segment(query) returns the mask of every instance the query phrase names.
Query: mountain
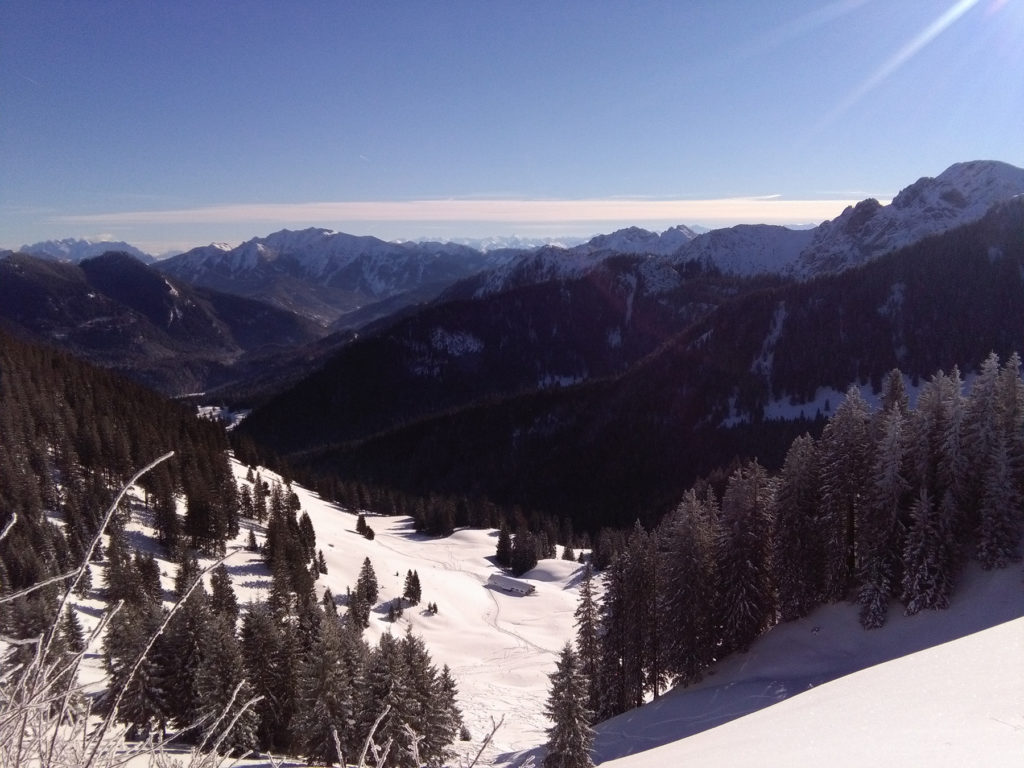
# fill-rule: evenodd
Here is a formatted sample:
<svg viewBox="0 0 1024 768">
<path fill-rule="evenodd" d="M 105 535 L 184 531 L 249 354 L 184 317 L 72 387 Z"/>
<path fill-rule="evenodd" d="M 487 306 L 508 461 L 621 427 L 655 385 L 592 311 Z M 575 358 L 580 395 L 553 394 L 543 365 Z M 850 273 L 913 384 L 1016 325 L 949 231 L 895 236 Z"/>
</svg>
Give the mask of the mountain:
<svg viewBox="0 0 1024 768">
<path fill-rule="evenodd" d="M 23 254 L 12 254 L 0 260 L 0 323 L 27 338 L 59 346 L 89 361 L 117 369 L 169 395 L 182 395 L 235 379 L 247 365 L 263 366 L 256 361 L 317 339 L 324 332 L 309 321 L 279 309 L 251 300 L 194 287 L 163 275 L 126 253 L 109 253 L 77 263 L 53 261 Z"/>
<path fill-rule="evenodd" d="M 580 277 L 533 282 L 492 295 L 457 299 L 450 295 L 410 315 L 366 328 L 320 370 L 281 398 L 282 406 L 252 414 L 245 429 L 261 436 L 275 434 L 277 450 L 296 448 L 307 440 L 320 444 L 362 438 L 434 414 L 486 399 L 568 387 L 590 380 L 621 374 L 723 301 L 731 300 L 737 292 L 772 284 L 699 271 L 680 272 L 665 261 L 638 256 L 620 255 L 605 259 Z"/>
<path fill-rule="evenodd" d="M 127 253 L 144 263 L 153 263 L 156 258 L 127 243 L 119 241 L 95 241 L 86 239 L 64 238 L 66 239 L 44 241 L 29 245 L 22 245 L 19 252 L 50 259 L 77 263 L 85 259 L 99 256 L 107 252 L 118 252 Z"/>
<path fill-rule="evenodd" d="M 564 248 L 570 248 L 585 242 L 588 238 L 576 237 L 554 237 L 536 238 L 513 235 L 511 236 L 498 236 L 482 238 L 451 238 L 449 242 L 469 247 L 482 252 L 518 250 L 516 251 L 532 250 L 547 246 L 554 246 Z"/>
<path fill-rule="evenodd" d="M 1024 170 L 997 161 L 973 161 L 953 165 L 936 178 L 924 177 L 907 187 L 887 207 L 870 198 L 848 208 L 838 217 L 813 228 L 794 228 L 772 225 L 743 225 L 700 232 L 681 225 L 659 234 L 634 227 L 593 238 L 586 243 L 569 248 L 548 247 L 520 254 L 507 263 L 452 288 L 446 296 L 487 295 L 534 282 L 580 276 L 614 254 L 625 253 L 667 258 L 674 266 L 696 261 L 705 267 L 741 276 L 775 273 L 803 279 L 838 273 L 929 237 L 978 220 L 994 205 L 1024 193 Z"/>
<path fill-rule="evenodd" d="M 363 309 L 362 322 L 366 322 L 366 307 L 381 302 L 388 302 L 382 315 L 395 309 L 396 299 L 403 305 L 425 302 L 456 281 L 496 264 L 501 259 L 455 243 L 386 242 L 373 237 L 360 237 L 312 227 L 301 231 L 283 230 L 262 238 L 254 238 L 232 249 L 218 244 L 195 249 L 159 262 L 158 267 L 163 273 L 199 286 L 256 299 L 302 315 L 325 325 L 332 323 L 345 328 L 345 314 Z"/>
<path fill-rule="evenodd" d="M 680 264 L 696 261 L 707 267 L 738 275 L 753 275 L 767 273 L 786 274 L 812 241 L 814 230 L 798 230 L 780 226 L 762 225 L 743 225 L 713 230 L 696 236 L 672 254 L 672 262 Z"/>
<path fill-rule="evenodd" d="M 619 230 L 607 235 L 598 235 L 576 249 L 588 252 L 609 252 L 642 255 L 657 255 L 666 256 L 677 252 L 696 237 L 696 233 L 684 225 L 678 225 L 660 233 L 653 232 L 637 227 L 631 227 Z"/>
<path fill-rule="evenodd" d="M 924 177 L 902 190 L 887 207 L 869 198 L 848 208 L 836 219 L 824 223 L 814 230 L 812 242 L 804 248 L 792 266 L 795 273 L 803 277 L 835 273 L 864 263 L 879 256 L 928 237 L 980 219 L 993 205 L 1024 193 L 1024 170 L 1005 163 L 993 161 L 972 161 L 953 165 L 935 178 Z"/>
<path fill-rule="evenodd" d="M 1020 335 L 1007 318 L 1024 316 L 1024 197 L 995 206 L 982 220 L 930 238 L 846 272 L 801 282 L 752 282 L 701 272 L 690 278 L 676 272 L 680 293 L 673 302 L 642 290 L 615 293 L 615 278 L 554 282 L 431 309 L 419 326 L 412 318 L 346 349 L 318 374 L 254 412 L 240 430 L 316 474 L 334 474 L 418 493 L 478 493 L 497 501 L 574 517 L 579 525 L 622 524 L 666 510 L 694 480 L 739 456 L 756 456 L 769 467 L 778 466 L 793 436 L 816 426 L 852 382 L 878 389 L 886 372 L 897 366 L 915 381 L 956 364 L 975 367 L 993 350 L 1004 357 L 1021 346 Z M 607 362 L 599 372 L 594 361 L 612 359 L 585 352 L 586 346 L 612 348 L 631 307 L 633 333 L 656 321 L 664 324 L 619 370 Z M 494 370 L 482 361 L 501 357 L 504 348 L 519 350 L 509 363 L 521 387 L 484 388 Z M 502 335 L 485 335 L 478 322 L 503 301 L 514 310 L 496 314 Z M 572 387 L 542 387 L 546 374 L 564 375 Z M 577 296 L 608 296 L 605 315 Z M 635 256 L 622 278 L 648 267 L 652 260 Z M 551 351 L 539 354 L 549 340 L 562 368 L 554 367 Z"/>
<path fill-rule="evenodd" d="M 660 272 L 668 280 L 660 288 L 671 291 L 679 282 L 669 274 L 676 268 L 667 258 L 647 259 L 652 256 L 668 257 L 696 237 L 694 232 L 681 224 L 660 234 L 636 227 L 627 228 L 605 235 L 599 235 L 584 243 L 568 248 L 557 245 L 549 245 L 532 250 L 509 254 L 508 258 L 500 265 L 458 282 L 441 294 L 441 301 L 457 298 L 480 298 L 527 286 L 555 280 L 578 280 L 593 270 L 599 269 L 604 261 L 617 259 L 622 256 L 641 256 L 650 262 L 648 273 Z"/>
</svg>

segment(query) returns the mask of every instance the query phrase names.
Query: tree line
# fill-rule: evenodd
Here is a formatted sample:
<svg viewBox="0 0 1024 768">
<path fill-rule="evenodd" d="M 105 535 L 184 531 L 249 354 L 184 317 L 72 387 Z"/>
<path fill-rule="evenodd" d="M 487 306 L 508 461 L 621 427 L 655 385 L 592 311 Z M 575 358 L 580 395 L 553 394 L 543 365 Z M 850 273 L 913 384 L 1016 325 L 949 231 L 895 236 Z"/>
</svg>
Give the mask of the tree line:
<svg viewBox="0 0 1024 768">
<path fill-rule="evenodd" d="M 919 388 L 915 409 L 910 407 L 902 373 L 894 369 L 884 380 L 878 409 L 870 407 L 857 387 L 851 387 L 818 439 L 806 434 L 793 441 L 780 472 L 772 476 L 756 461 L 742 463 L 730 473 L 721 493 L 706 483 L 690 490 L 674 510 L 649 532 L 639 524 L 619 541 L 619 549 L 606 565 L 604 600 L 596 601 L 588 573 L 576 616 L 579 666 L 589 683 L 586 705 L 603 720 L 642 704 L 648 694 L 656 696 L 669 685 L 697 682 L 711 664 L 731 653 L 745 651 L 755 639 L 777 623 L 802 617 L 821 604 L 852 598 L 865 628 L 879 628 L 896 602 L 908 614 L 947 607 L 966 561 L 974 558 L 984 569 L 1003 568 L 1019 559 L 1024 488 L 1024 388 L 1016 352 L 1002 364 L 994 353 L 984 361 L 967 395 L 959 371 L 938 372 Z"/>
<path fill-rule="evenodd" d="M 126 726 L 129 738 L 143 739 L 173 730 L 177 740 L 235 753 L 250 749 L 273 750 L 328 763 L 356 757 L 375 724 L 377 744 L 391 743 L 389 765 L 444 765 L 452 742 L 465 734 L 450 670 L 435 667 L 420 638 L 387 634 L 373 647 L 362 636 L 371 608 L 380 607 L 372 566 L 367 559 L 354 590 L 341 600 L 316 596 L 316 578 L 327 569 L 311 523 L 288 484 L 268 483 L 255 476 L 237 485 L 230 466 L 223 427 L 114 374 L 0 334 L 0 596 L 17 596 L 0 602 L 0 633 L 15 641 L 47 636 L 70 573 L 84 562 L 118 490 L 136 468 L 171 446 L 177 454 L 141 478 L 142 503 L 117 507 L 75 588 L 78 596 L 99 595 L 109 603 L 102 647 L 109 685 L 95 705 Z M 240 606 L 224 563 L 203 574 L 198 556 L 218 558 L 244 525 L 250 529 L 250 546 L 262 552 L 271 575 L 268 601 Z M 74 607 L 62 613 L 46 652 L 54 664 L 83 651 L 87 639 Z M 155 554 L 133 548 L 126 529 L 137 513 L 155 529 L 158 545 L 175 570 L 173 594 L 165 595 Z M 14 685 L 36 645 L 14 642 L 5 652 L 3 686 Z M 54 685 L 76 703 L 66 711 L 81 717 L 90 710 L 70 665 Z M 409 572 L 404 598 L 412 604 L 422 597 L 417 573 Z M 94 568 L 104 575 L 100 583 L 91 583 Z M 338 603 L 349 605 L 346 615 L 338 614 Z"/>
</svg>

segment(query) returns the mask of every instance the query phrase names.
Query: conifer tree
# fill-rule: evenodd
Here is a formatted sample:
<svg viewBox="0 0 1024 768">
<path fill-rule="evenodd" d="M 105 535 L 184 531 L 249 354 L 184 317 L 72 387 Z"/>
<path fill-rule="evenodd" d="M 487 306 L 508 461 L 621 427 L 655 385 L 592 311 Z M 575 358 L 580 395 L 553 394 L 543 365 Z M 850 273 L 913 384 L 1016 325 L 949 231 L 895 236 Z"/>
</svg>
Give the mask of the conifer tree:
<svg viewBox="0 0 1024 768">
<path fill-rule="evenodd" d="M 499 529 L 495 559 L 498 565 L 505 567 L 510 567 L 512 563 L 512 540 L 507 526 L 503 521 Z"/>
<path fill-rule="evenodd" d="M 599 616 L 593 593 L 593 572 L 591 566 L 586 564 L 580 589 L 579 602 L 574 614 L 576 630 L 576 644 L 581 672 L 586 676 L 588 682 L 586 703 L 589 710 L 597 712 L 600 702 L 600 680 L 599 676 L 600 658 Z"/>
<path fill-rule="evenodd" d="M 361 592 L 357 589 L 349 594 L 346 617 L 347 625 L 359 633 L 368 627 L 371 607 Z"/>
<path fill-rule="evenodd" d="M 1002 568 L 1017 560 L 1020 537 L 1019 511 L 1021 502 L 1014 480 L 1007 437 L 998 434 L 992 450 L 990 463 L 985 472 L 979 514 L 980 518 L 977 539 L 977 557 L 984 569 Z"/>
<path fill-rule="evenodd" d="M 417 724 L 410 722 L 409 707 L 412 702 L 408 681 L 409 677 L 400 643 L 391 635 L 386 633 L 381 636 L 376 647 L 369 655 L 360 705 L 360 731 L 364 734 L 368 733 L 375 719 L 386 707 L 390 707 L 389 715 L 381 722 L 375 737 L 379 744 L 392 740 L 389 763 L 405 768 L 414 768 L 410 752 L 411 742 L 409 733 L 403 727 L 407 723 L 415 729 Z"/>
<path fill-rule="evenodd" d="M 325 587 L 321 602 L 324 607 L 324 611 L 329 614 L 338 615 L 338 611 L 334 596 L 329 587 Z"/>
<path fill-rule="evenodd" d="M 139 586 L 143 599 L 158 606 L 162 603 L 163 593 L 160 577 L 159 565 L 153 555 L 149 553 L 135 552 L 134 565 L 139 581 Z"/>
<path fill-rule="evenodd" d="M 991 491 L 989 475 L 990 466 L 999 449 L 997 445 L 1002 432 L 1002 420 L 1000 416 L 1000 399 L 998 395 L 999 359 L 994 352 L 983 362 L 964 406 L 964 425 L 963 446 L 967 468 L 968 487 L 965 495 L 970 505 L 968 517 L 980 523 L 980 508 L 984 496 Z M 1007 449 L 1006 457 L 1008 461 L 1010 454 Z"/>
<path fill-rule="evenodd" d="M 201 731 L 220 741 L 222 752 L 249 750 L 257 744 L 258 714 L 249 705 L 254 696 L 253 688 L 246 679 L 244 663 L 239 642 L 234 632 L 234 620 L 229 611 L 211 614 L 200 638 L 199 656 L 195 676 L 195 714 L 201 722 Z"/>
<path fill-rule="evenodd" d="M 450 753 L 446 748 L 464 731 L 465 726 L 457 700 L 458 694 L 457 686 L 448 665 L 444 665 L 438 680 L 434 704 L 435 716 L 434 721 L 428 731 L 433 742 L 441 745 L 441 749 L 435 751 L 428 764 L 438 766 L 445 765 L 450 758 Z"/>
<path fill-rule="evenodd" d="M 871 482 L 867 489 L 865 502 L 859 506 L 859 517 L 857 524 L 858 575 L 861 585 L 859 600 L 861 606 L 860 621 L 865 628 L 879 628 L 885 621 L 889 599 L 899 595 L 902 578 L 901 569 L 904 535 L 904 508 L 909 485 L 905 478 L 906 454 L 903 432 L 904 416 L 897 407 L 883 414 L 881 425 L 881 438 L 875 452 Z"/>
<path fill-rule="evenodd" d="M 825 586 L 823 579 L 826 569 L 825 529 L 819 514 L 819 498 L 821 481 L 816 441 L 809 435 L 804 434 L 793 441 L 787 454 L 778 482 L 776 517 L 773 548 L 774 565 L 781 621 L 788 621 L 804 616 L 824 600 Z"/>
<path fill-rule="evenodd" d="M 68 605 L 61 620 L 60 629 L 61 636 L 68 651 L 73 654 L 81 653 L 85 650 L 86 646 L 84 634 L 80 620 L 78 618 L 76 610 L 70 605 Z"/>
<path fill-rule="evenodd" d="M 526 529 L 521 529 L 515 536 L 513 540 L 510 565 L 513 575 L 519 576 L 536 567 L 538 561 L 536 537 Z"/>
<path fill-rule="evenodd" d="M 360 595 L 367 605 L 371 608 L 376 604 L 379 596 L 379 590 L 377 578 L 370 559 L 365 557 L 356 583 L 355 592 Z"/>
<path fill-rule="evenodd" d="M 570 642 L 565 644 L 556 665 L 556 671 L 550 675 L 551 686 L 545 712 L 554 724 L 548 729 L 547 754 L 543 763 L 544 768 L 589 768 L 594 765 L 590 757 L 594 736 L 591 726 L 592 713 L 586 707 L 587 691 L 587 682 L 580 669 L 579 660 Z"/>
<path fill-rule="evenodd" d="M 262 750 L 288 751 L 292 750 L 295 732 L 290 726 L 295 709 L 298 681 L 299 648 L 290 621 L 280 621 L 265 603 L 249 604 L 243 619 L 241 640 L 247 678 L 251 683 L 254 695 L 262 697 L 254 706 L 257 717 L 257 741 Z"/>
<path fill-rule="evenodd" d="M 309 760 L 333 765 L 338 759 L 332 730 L 337 733 L 343 750 L 353 757 L 358 737 L 355 727 L 358 714 L 357 703 L 357 691 L 346 667 L 343 628 L 333 616 L 328 615 L 323 622 L 318 640 L 311 650 L 303 657 L 299 671 L 297 709 L 294 729 L 299 739 L 299 750 Z"/>
<path fill-rule="evenodd" d="M 227 617 L 233 626 L 239 615 L 239 608 L 236 596 L 232 587 L 230 576 L 223 561 L 212 571 L 211 580 L 210 606 L 214 613 Z"/>
<path fill-rule="evenodd" d="M 664 583 L 659 598 L 661 620 L 666 638 L 666 664 L 668 671 L 685 685 L 699 680 L 703 671 L 713 660 L 717 638 L 714 630 L 716 585 L 714 564 L 715 520 L 717 516 L 717 505 L 714 498 L 700 499 L 692 489 L 677 507 L 662 523 Z"/>
<path fill-rule="evenodd" d="M 406 633 L 399 644 L 405 670 L 405 683 L 408 693 L 404 711 L 405 722 L 420 738 L 417 749 L 421 761 L 434 765 L 442 764 L 446 756 L 446 749 L 453 736 L 445 733 L 442 727 L 445 715 L 440 705 L 438 675 L 422 640 L 411 633 L 411 627 L 407 627 Z"/>
<path fill-rule="evenodd" d="M 179 728 L 192 728 L 195 724 L 198 706 L 197 675 L 202 660 L 203 640 L 210 620 L 209 597 L 202 583 L 199 583 L 171 618 L 162 636 L 161 652 L 157 656 L 161 675 L 166 681 L 171 719 Z M 194 558 L 186 557 L 180 566 L 175 580 L 175 591 L 179 597 L 184 594 L 199 575 L 198 564 Z M 193 730 L 188 735 L 193 738 L 198 738 L 200 734 Z"/>
<path fill-rule="evenodd" d="M 162 731 L 172 712 L 172 693 L 164 685 L 167 679 L 166 671 L 161 667 L 159 651 L 143 655 L 150 637 L 156 632 L 162 620 L 160 609 L 149 603 L 125 603 L 112 617 L 104 638 L 104 661 L 109 677 L 105 706 L 112 707 L 116 698 L 120 696 L 116 716 L 119 721 L 129 726 L 128 737 L 132 739 L 147 738 L 157 727 Z"/>
<path fill-rule="evenodd" d="M 606 569 L 604 594 L 600 609 L 600 622 L 601 652 L 599 674 L 601 684 L 598 715 L 601 720 L 612 717 L 637 706 L 642 702 L 642 677 L 636 674 L 638 660 L 628 656 L 630 650 L 629 613 L 632 609 L 628 603 L 629 595 L 628 571 L 624 557 L 615 557 Z M 637 687 L 638 676 L 641 681 L 641 687 Z"/>
<path fill-rule="evenodd" d="M 883 383 L 880 399 L 881 408 L 883 412 L 894 409 L 899 410 L 902 416 L 907 416 L 909 411 L 909 399 L 906 390 L 902 372 L 894 368 L 887 375 Z"/>
<path fill-rule="evenodd" d="M 720 607 L 721 647 L 726 652 L 737 650 L 745 651 L 758 636 L 772 625 L 776 612 L 770 553 L 770 536 L 774 515 L 774 485 L 763 468 L 755 462 L 739 468 L 730 476 L 721 504 L 721 522 L 715 543 L 716 561 L 718 565 L 718 599 Z"/>
<path fill-rule="evenodd" d="M 949 522 L 951 509 L 954 504 L 951 491 L 947 490 L 941 505 L 935 506 L 926 489 L 922 488 L 911 510 L 910 523 L 903 556 L 902 600 L 906 603 L 906 615 L 913 615 L 923 609 L 944 609 L 948 607 L 953 585 L 954 554 Z"/>
<path fill-rule="evenodd" d="M 845 598 L 856 574 L 856 522 L 859 517 L 870 466 L 870 411 L 858 388 L 851 385 L 842 403 L 824 429 L 819 445 L 820 464 L 822 476 L 820 508 L 826 531 L 826 550 L 828 558 L 825 575 L 825 595 L 827 600 L 837 600 Z"/>
<path fill-rule="evenodd" d="M 420 602 L 422 595 L 422 591 L 419 578 L 417 572 L 410 569 L 407 573 L 404 585 L 403 597 L 409 600 L 410 604 L 415 605 Z"/>
</svg>

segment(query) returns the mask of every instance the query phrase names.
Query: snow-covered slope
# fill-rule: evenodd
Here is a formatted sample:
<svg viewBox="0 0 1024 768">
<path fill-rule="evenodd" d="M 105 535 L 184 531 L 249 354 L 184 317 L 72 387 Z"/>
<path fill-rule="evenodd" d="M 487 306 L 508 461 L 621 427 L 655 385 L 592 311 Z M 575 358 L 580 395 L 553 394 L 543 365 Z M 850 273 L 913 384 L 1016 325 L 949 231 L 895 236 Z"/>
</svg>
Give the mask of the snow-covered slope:
<svg viewBox="0 0 1024 768">
<path fill-rule="evenodd" d="M 489 574 L 501 572 L 493 563 L 498 533 L 492 530 L 459 530 L 447 538 L 432 538 L 416 533 L 409 517 L 366 516 L 376 535 L 371 541 L 355 533 L 357 515 L 320 499 L 317 495 L 295 484 L 294 489 L 316 532 L 316 548 L 323 551 L 329 573 L 319 576 L 315 587 L 318 598 L 328 587 L 338 600 L 340 613 L 347 588 L 355 586 L 364 558 L 369 558 L 377 576 L 381 595 L 363 637 L 374 646 L 383 632 L 401 636 L 409 628 L 423 638 L 436 665 L 449 664 L 459 689 L 458 703 L 474 740 L 453 745 L 461 754 L 473 756 L 497 719 L 505 718 L 480 764 L 494 765 L 501 755 L 511 756 L 545 742 L 548 722 L 543 713 L 550 674 L 563 643 L 573 635 L 573 620 L 582 568 L 577 562 L 546 560 L 520 578 L 534 585 L 537 591 L 528 596 L 517 596 L 486 585 Z M 267 600 L 272 580 L 260 554 L 242 550 L 230 556 L 226 563 L 240 605 Z M 421 605 L 407 608 L 394 624 L 387 620 L 387 603 L 402 594 L 407 571 L 417 570 L 422 588 Z M 129 528 L 134 544 L 149 548 L 162 558 L 146 513 L 137 506 Z M 79 617 L 87 629 L 93 626 L 105 607 L 96 588 L 92 598 L 79 604 Z M 103 672 L 99 654 L 88 657 L 82 680 L 94 687 L 102 686 Z M 244 518 L 235 546 L 243 546 L 251 526 L 262 544 L 266 528 Z M 160 559 L 163 585 L 170 595 L 176 566 Z M 101 585 L 103 564 L 93 565 L 93 584 Z M 245 483 L 246 468 L 234 462 L 237 480 Z M 278 475 L 262 469 L 261 478 L 268 482 L 281 481 Z M 438 605 L 436 616 L 425 610 L 429 602 Z M 266 761 L 252 760 L 245 764 L 270 767 Z M 200 558 L 205 567 L 212 559 Z"/>
<path fill-rule="evenodd" d="M 859 626 L 855 607 L 843 604 L 822 607 L 805 619 L 776 627 L 745 654 L 726 659 L 704 681 L 599 725 L 595 759 L 612 768 L 679 765 L 726 766 L 911 766 L 1018 765 L 1024 754 L 1024 594 L 1019 566 L 1002 571 L 969 570 L 949 609 L 906 617 L 894 611 L 882 630 L 866 631 Z"/>
<path fill-rule="evenodd" d="M 744 654 L 728 658 L 698 684 L 668 693 L 656 702 L 599 725 L 594 761 L 612 768 L 688 765 L 717 766 L 1016 765 L 1024 749 L 1024 593 L 1019 566 L 1003 571 L 969 570 L 949 610 L 905 617 L 893 610 L 884 629 L 869 632 L 860 628 L 854 605 L 827 605 L 804 619 L 777 627 Z M 497 539 L 495 530 L 459 530 L 449 538 L 433 539 L 413 532 L 409 518 L 368 516 L 376 537 L 370 541 L 355 533 L 356 516 L 295 485 L 302 509 L 310 516 L 329 571 L 315 583 L 319 595 L 327 587 L 338 597 L 354 584 L 365 557 L 371 559 L 382 594 L 373 612 L 365 639 L 374 644 L 382 633 L 403 634 L 408 626 L 425 640 L 435 664 L 449 664 L 459 687 L 458 700 L 474 741 L 455 744 L 463 756 L 474 755 L 495 719 L 505 720 L 479 764 L 505 766 L 539 765 L 548 722 L 542 712 L 558 650 L 572 635 L 581 569 L 573 562 L 546 559 L 522 578 L 536 587 L 534 595 L 517 596 L 487 586 Z M 259 554 L 241 551 L 226 561 L 240 605 L 268 598 L 271 578 Z M 387 621 L 386 602 L 401 593 L 408 569 L 419 574 L 424 600 L 394 623 Z M 144 545 L 155 534 L 137 507 L 130 528 L 135 543 Z M 104 605 L 93 597 L 78 606 L 80 620 L 93 627 Z M 82 678 L 93 686 L 102 685 L 101 658 L 90 655 Z M 171 589 L 175 567 L 161 561 L 164 588 Z M 102 584 L 103 563 L 96 563 L 93 584 Z M 244 542 L 252 522 L 244 519 L 238 543 Z M 271 762 L 255 758 L 244 764 L 270 768 Z M 436 616 L 423 609 L 428 602 L 438 604 Z M 244 479 L 245 468 L 235 463 L 236 477 Z M 277 475 L 262 471 L 263 480 L 274 481 Z M 255 525 L 260 542 L 265 530 Z"/>
<path fill-rule="evenodd" d="M 127 243 L 120 241 L 95 241 L 86 239 L 64 238 L 66 239 L 44 241 L 29 245 L 22 245 L 18 251 L 32 255 L 63 261 L 79 262 L 87 258 L 91 258 L 112 251 L 128 253 L 145 263 L 151 263 L 155 261 L 154 257 Z"/>
<path fill-rule="evenodd" d="M 639 768 L 643 766 L 726 766 L 733 768 L 825 766 L 832 768 L 859 768 L 868 764 L 877 768 L 991 766 L 1017 766 L 1024 760 L 1024 619 L 1018 619 L 861 671 L 812 689 L 775 705 L 687 739 L 603 763 L 608 768 Z"/>
<path fill-rule="evenodd" d="M 745 275 L 786 272 L 812 240 L 814 230 L 796 230 L 780 226 L 762 225 L 740 225 L 728 228 L 714 230 L 697 236 L 673 254 L 673 262 L 682 263 L 696 260 L 707 266 L 714 266 L 724 272 Z"/>
<path fill-rule="evenodd" d="M 813 240 L 801 253 L 793 267 L 796 275 L 806 277 L 839 272 L 925 238 L 980 219 L 994 204 L 1024 193 L 1024 170 L 1005 163 L 994 161 L 972 161 L 953 165 L 935 178 L 924 177 L 902 190 L 887 207 L 870 198 L 846 209 L 837 219 L 823 223 L 813 231 Z"/>
</svg>

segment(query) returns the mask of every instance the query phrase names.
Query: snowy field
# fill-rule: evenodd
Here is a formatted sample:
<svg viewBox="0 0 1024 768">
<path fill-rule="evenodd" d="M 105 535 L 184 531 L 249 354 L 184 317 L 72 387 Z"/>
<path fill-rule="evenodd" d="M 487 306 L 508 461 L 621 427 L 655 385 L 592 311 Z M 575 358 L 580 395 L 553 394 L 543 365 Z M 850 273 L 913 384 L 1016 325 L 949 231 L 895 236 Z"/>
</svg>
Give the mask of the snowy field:
<svg viewBox="0 0 1024 768">
<path fill-rule="evenodd" d="M 316 533 L 316 547 L 323 551 L 328 571 L 315 582 L 318 598 L 328 587 L 335 596 L 342 614 L 347 587 L 353 589 L 365 557 L 369 557 L 379 582 L 380 597 L 364 636 L 371 645 L 386 631 L 402 637 L 408 627 L 424 639 L 437 667 L 448 664 L 459 687 L 459 703 L 473 740 L 453 745 L 460 755 L 474 756 L 495 721 L 505 718 L 479 764 L 519 764 L 518 753 L 546 741 L 547 720 L 542 712 L 547 695 L 548 679 L 562 645 L 573 635 L 573 620 L 582 568 L 578 563 L 546 559 L 522 578 L 537 587 L 532 595 L 518 596 L 485 585 L 490 574 L 502 572 L 493 562 L 498 531 L 460 530 L 445 539 L 432 538 L 414 532 L 411 518 L 366 515 L 376 537 L 371 541 L 356 533 L 357 515 L 322 500 L 319 496 L 295 484 L 303 512 L 309 515 Z M 226 562 L 240 606 L 268 599 L 271 575 L 259 554 L 243 550 L 231 555 Z M 422 587 L 422 604 L 407 608 L 395 624 L 387 619 L 387 603 L 402 594 L 408 570 L 417 571 Z M 160 554 L 153 540 L 155 533 L 136 513 L 128 530 L 131 545 Z M 81 678 L 95 687 L 102 681 L 101 648 L 92 648 Z M 79 603 L 80 616 L 87 629 L 94 625 L 105 605 L 93 598 Z M 173 588 L 174 564 L 161 560 L 162 582 L 168 592 Z M 243 519 L 236 546 L 244 546 L 251 522 Z M 102 584 L 102 566 L 94 566 L 94 595 Z M 238 480 L 244 482 L 246 468 L 236 462 L 234 466 Z M 280 477 L 263 469 L 260 477 L 271 484 Z M 257 540 L 262 544 L 265 527 L 256 525 Z M 436 616 L 426 612 L 428 602 L 438 605 Z M 203 557 L 201 566 L 214 561 Z M 253 760 L 252 765 L 270 764 Z"/>
<path fill-rule="evenodd" d="M 853 605 L 826 605 L 807 618 L 777 627 L 745 654 L 726 659 L 701 682 L 599 726 L 594 761 L 616 768 L 671 766 L 1019 765 L 1024 764 L 1024 595 L 1020 566 L 999 572 L 969 571 L 949 610 L 906 618 L 895 604 L 883 630 L 861 630 Z M 376 535 L 371 541 L 355 533 L 356 516 L 295 485 L 303 510 L 310 516 L 329 571 L 317 580 L 318 597 L 328 587 L 339 600 L 354 586 L 364 558 L 369 556 L 380 584 L 380 598 L 365 636 L 372 645 L 384 631 L 402 635 L 408 626 L 424 639 L 436 665 L 449 664 L 458 685 L 460 706 L 474 741 L 455 744 L 465 765 L 495 721 L 505 718 L 480 765 L 539 765 L 548 722 L 542 713 L 558 650 L 574 635 L 573 620 L 582 568 L 576 563 L 548 559 L 523 577 L 537 588 L 530 596 L 518 596 L 488 587 L 498 532 L 464 529 L 440 540 L 415 533 L 410 518 L 366 516 Z M 226 561 L 240 604 L 268 598 L 271 577 L 258 554 L 242 550 Z M 393 624 L 387 620 L 387 601 L 400 595 L 408 569 L 418 571 L 423 599 Z M 83 623 L 94 623 L 104 604 L 89 599 L 78 606 Z M 82 679 L 98 685 L 102 675 L 99 653 L 92 653 Z M 144 521 L 129 528 L 133 545 L 153 548 Z M 165 588 L 172 588 L 174 566 L 161 562 Z M 243 521 L 238 544 L 247 540 L 249 521 Z M 426 613 L 427 603 L 437 603 L 437 615 Z M 263 470 L 261 478 L 273 482 L 277 476 Z M 235 464 L 240 481 L 246 468 Z"/>
<path fill-rule="evenodd" d="M 1024 589 L 1019 565 L 1003 571 L 969 570 L 948 611 L 928 612 L 906 618 L 895 604 L 886 626 L 869 632 L 859 626 L 856 607 L 846 604 L 824 606 L 805 619 L 778 626 L 744 654 L 728 658 L 700 683 L 671 693 L 641 709 L 617 717 L 600 726 L 594 758 L 613 768 L 688 765 L 713 766 L 1024 766 Z"/>
</svg>

